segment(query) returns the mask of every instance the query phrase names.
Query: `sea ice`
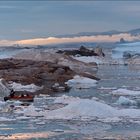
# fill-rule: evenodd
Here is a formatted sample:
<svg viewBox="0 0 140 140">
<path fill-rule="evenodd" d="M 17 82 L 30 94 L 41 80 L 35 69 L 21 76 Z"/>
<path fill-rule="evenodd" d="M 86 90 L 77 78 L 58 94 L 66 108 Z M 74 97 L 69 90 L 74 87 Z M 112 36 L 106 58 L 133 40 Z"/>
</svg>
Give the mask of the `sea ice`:
<svg viewBox="0 0 140 140">
<path fill-rule="evenodd" d="M 25 91 L 34 92 L 38 90 L 42 89 L 42 87 L 37 86 L 33 84 L 27 85 L 23 85 L 19 83 L 13 82 L 8 85 L 15 91 Z"/>
<path fill-rule="evenodd" d="M 98 64 L 103 64 L 103 59 L 99 57 L 91 56 L 82 56 L 78 57 L 74 57 L 74 59 L 87 63 L 96 62 Z"/>
<path fill-rule="evenodd" d="M 44 116 L 46 120 L 47 119 L 80 119 L 85 118 L 92 119 L 96 117 L 100 118 L 99 119 L 119 117 L 128 117 L 133 118 L 140 117 L 140 110 L 138 109 L 120 109 L 113 107 L 101 102 L 90 99 L 83 99 L 71 97 L 65 96 L 61 96 L 63 97 L 59 97 L 53 102 L 56 102 L 68 104 L 58 109 L 52 110 L 46 110 L 38 112 L 34 109 L 36 108 L 32 106 L 27 109 L 28 111 L 25 112 L 25 115 L 30 116 Z M 113 121 L 115 121 L 114 119 Z"/>
<path fill-rule="evenodd" d="M 111 93 L 111 94 L 121 96 L 121 95 L 124 96 L 136 96 L 140 95 L 140 91 L 129 90 L 127 89 L 119 88 L 121 89 L 113 90 Z"/>
<path fill-rule="evenodd" d="M 97 81 L 86 77 L 82 77 L 78 75 L 77 75 L 75 76 L 74 77 L 74 78 L 70 80 L 67 81 L 66 84 L 71 87 L 73 87 L 79 89 L 85 89 L 93 87 L 97 86 L 96 85 Z"/>
<path fill-rule="evenodd" d="M 136 101 L 132 100 L 130 100 L 130 99 L 123 96 L 120 96 L 116 103 L 116 104 L 123 105 L 136 105 L 137 104 Z"/>
</svg>

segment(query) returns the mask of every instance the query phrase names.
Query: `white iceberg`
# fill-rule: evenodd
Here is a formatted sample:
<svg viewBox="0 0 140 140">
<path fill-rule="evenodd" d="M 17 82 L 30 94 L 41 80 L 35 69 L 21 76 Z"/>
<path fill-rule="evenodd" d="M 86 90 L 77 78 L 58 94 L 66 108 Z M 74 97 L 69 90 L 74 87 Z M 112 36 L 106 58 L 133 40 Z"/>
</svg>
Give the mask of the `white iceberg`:
<svg viewBox="0 0 140 140">
<path fill-rule="evenodd" d="M 123 96 L 120 96 L 116 103 L 116 104 L 123 105 L 136 105 L 137 104 L 136 101 L 130 99 Z"/>
<path fill-rule="evenodd" d="M 43 88 L 44 87 L 40 87 L 33 84 L 27 85 L 23 85 L 19 83 L 13 82 L 8 85 L 15 91 L 25 91 L 34 92 Z"/>
<path fill-rule="evenodd" d="M 74 78 L 70 80 L 67 81 L 66 84 L 71 87 L 73 87 L 79 89 L 85 89 L 93 87 L 95 87 L 97 82 L 96 80 L 85 77 L 84 77 L 77 75 L 75 76 L 74 77 Z"/>
<path fill-rule="evenodd" d="M 119 88 L 121 89 L 113 90 L 111 93 L 111 94 L 121 96 L 121 95 L 124 96 L 139 96 L 140 95 L 140 91 L 129 90 L 127 89 Z"/>
<path fill-rule="evenodd" d="M 72 57 L 75 59 L 79 61 L 86 62 L 84 63 L 89 63 L 96 62 L 98 64 L 103 64 L 103 58 L 102 57 L 92 56 L 79 56 L 77 57 Z"/>
</svg>

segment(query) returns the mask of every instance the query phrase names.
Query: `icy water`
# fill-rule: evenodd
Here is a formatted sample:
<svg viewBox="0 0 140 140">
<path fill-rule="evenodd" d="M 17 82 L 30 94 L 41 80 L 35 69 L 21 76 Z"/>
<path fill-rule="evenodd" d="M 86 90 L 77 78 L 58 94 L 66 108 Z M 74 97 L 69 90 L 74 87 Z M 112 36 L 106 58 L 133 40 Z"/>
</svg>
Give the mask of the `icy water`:
<svg viewBox="0 0 140 140">
<path fill-rule="evenodd" d="M 4 140 L 5 139 L 30 139 L 34 140 L 39 139 L 41 140 L 46 139 L 79 139 L 79 140 L 83 139 L 87 140 L 88 139 L 117 139 L 121 138 L 128 139 L 140 139 L 140 118 L 135 118 L 123 117 L 121 119 L 117 118 L 113 120 L 107 119 L 109 118 L 103 119 L 99 119 L 98 117 L 94 117 L 91 119 L 79 120 L 81 119 L 46 119 L 42 116 L 31 116 L 33 117 L 24 116 L 22 111 L 29 106 L 24 106 L 19 102 L 9 102 L 5 104 L 1 101 L 1 106 L 0 113 L 1 111 L 0 122 L 0 139 Z M 78 97 L 82 99 L 90 99 L 94 98 L 98 101 L 111 106 L 115 108 L 126 109 L 140 109 L 139 99 L 140 101 L 140 95 L 132 96 L 126 96 L 124 97 L 135 102 L 136 103 L 130 102 L 123 104 L 117 102 L 120 97 L 119 95 L 114 95 L 110 93 L 113 91 L 119 89 L 126 89 L 129 91 L 140 91 L 140 66 L 136 66 L 112 65 L 100 65 L 97 74 L 101 79 L 96 86 L 90 89 L 84 89 L 80 90 L 76 89 L 72 89 L 67 93 L 57 94 L 52 97 L 41 95 L 35 98 L 33 105 L 35 106 L 37 111 L 43 110 L 54 110 L 58 108 L 61 108 L 65 105 L 59 104 L 53 102 L 56 97 L 60 97 L 64 94 L 68 96 Z M 123 100 L 122 103 L 123 103 L 127 100 Z M 11 106 L 14 105 L 14 107 Z"/>
</svg>

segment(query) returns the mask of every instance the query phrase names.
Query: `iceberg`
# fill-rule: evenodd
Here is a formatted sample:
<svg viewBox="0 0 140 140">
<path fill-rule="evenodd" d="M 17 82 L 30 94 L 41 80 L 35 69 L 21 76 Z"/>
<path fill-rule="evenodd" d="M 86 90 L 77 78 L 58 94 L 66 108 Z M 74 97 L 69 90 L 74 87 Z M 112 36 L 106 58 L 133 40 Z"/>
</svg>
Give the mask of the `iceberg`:
<svg viewBox="0 0 140 140">
<path fill-rule="evenodd" d="M 119 88 L 121 89 L 113 90 L 114 91 L 110 92 L 111 94 L 121 96 L 121 95 L 124 96 L 139 96 L 140 95 L 140 91 L 129 90 L 127 89 Z"/>
<path fill-rule="evenodd" d="M 95 87 L 97 82 L 96 80 L 85 77 L 84 77 L 77 75 L 75 76 L 74 77 L 74 78 L 70 80 L 67 81 L 66 84 L 71 87 L 73 87 L 79 89 L 85 89 L 93 87 Z"/>
<path fill-rule="evenodd" d="M 15 91 L 25 91 L 34 92 L 43 88 L 44 87 L 40 87 L 33 84 L 27 85 L 23 85 L 19 83 L 13 82 L 8 85 Z"/>
</svg>

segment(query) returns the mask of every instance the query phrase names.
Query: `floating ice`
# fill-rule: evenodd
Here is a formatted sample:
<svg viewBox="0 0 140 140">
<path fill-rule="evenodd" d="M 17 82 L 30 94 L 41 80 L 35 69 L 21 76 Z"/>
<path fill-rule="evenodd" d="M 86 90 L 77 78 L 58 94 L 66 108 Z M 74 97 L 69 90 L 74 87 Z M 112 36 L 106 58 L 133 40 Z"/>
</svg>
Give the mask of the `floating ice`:
<svg viewBox="0 0 140 140">
<path fill-rule="evenodd" d="M 12 83 L 8 85 L 15 91 L 25 91 L 34 92 L 38 90 L 42 89 L 42 87 L 37 86 L 33 84 L 27 85 L 23 85 L 19 83 L 13 82 Z"/>
<path fill-rule="evenodd" d="M 75 75 L 73 79 L 67 81 L 66 83 L 68 86 L 73 87 L 79 89 L 85 89 L 93 87 L 97 86 L 96 85 L 97 81 L 89 78 L 78 76 L 80 75 L 76 75 L 76 77 Z"/>
<path fill-rule="evenodd" d="M 101 87 L 97 89 L 104 90 L 114 90 L 118 88 L 116 87 Z"/>
<path fill-rule="evenodd" d="M 98 64 L 103 64 L 103 58 L 94 56 L 81 56 L 79 57 L 74 57 L 74 59 L 87 63 L 96 62 Z"/>
<path fill-rule="evenodd" d="M 121 44 L 121 46 L 115 47 L 117 48 L 113 49 L 113 52 L 112 57 L 115 58 L 123 58 L 123 53 L 126 52 L 130 51 L 133 52 L 140 53 L 140 49 L 139 45 L 140 47 L 140 42 L 132 42 L 134 43 L 129 43 Z"/>
<path fill-rule="evenodd" d="M 140 91 L 136 91 L 125 89 L 119 88 L 121 89 L 113 90 L 111 93 L 111 94 L 121 96 L 119 95 L 126 96 L 136 96 L 140 95 Z"/>
<path fill-rule="evenodd" d="M 65 104 L 65 106 L 61 106 L 57 109 L 51 110 L 47 110 L 37 111 L 35 107 L 32 105 L 28 107 L 27 108 L 24 112 L 25 117 L 26 116 L 37 117 L 44 117 L 44 119 L 72 119 L 85 120 L 85 118 L 89 120 L 90 119 L 98 118 L 99 119 L 105 119 L 105 121 L 117 121 L 121 120 L 118 118 L 123 117 L 136 118 L 140 117 L 140 110 L 138 109 L 119 109 L 106 104 L 92 99 L 83 99 L 71 97 L 66 96 L 62 96 L 55 99 L 54 103 L 60 103 Z M 109 118 L 114 118 L 113 120 Z"/>
<path fill-rule="evenodd" d="M 5 117 L 0 117 L 0 122 L 4 122 L 4 121 L 8 122 L 9 120 L 9 122 L 14 121 L 16 121 L 16 119 L 13 119 Z"/>
<path fill-rule="evenodd" d="M 120 96 L 116 103 L 120 105 L 136 105 L 136 101 L 132 100 L 130 100 L 130 99 L 123 96 Z"/>
<path fill-rule="evenodd" d="M 31 105 L 24 110 L 24 114 L 27 116 L 34 117 L 42 117 L 43 115 L 41 111 L 40 112 L 36 110 L 38 109 L 34 107 L 36 106 Z"/>
</svg>

